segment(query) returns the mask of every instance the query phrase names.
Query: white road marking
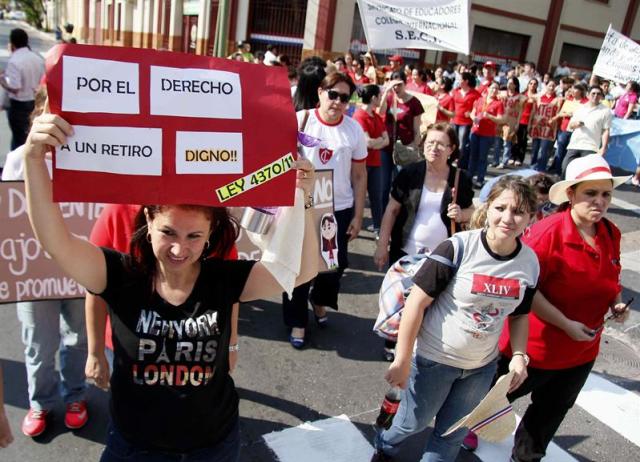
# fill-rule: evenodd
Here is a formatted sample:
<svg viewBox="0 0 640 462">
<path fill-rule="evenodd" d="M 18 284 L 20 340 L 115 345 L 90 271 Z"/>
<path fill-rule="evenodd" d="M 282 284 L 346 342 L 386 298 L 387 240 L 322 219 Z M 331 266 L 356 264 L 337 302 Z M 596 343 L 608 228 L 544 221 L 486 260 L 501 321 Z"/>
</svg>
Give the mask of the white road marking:
<svg viewBox="0 0 640 462">
<path fill-rule="evenodd" d="M 640 273 L 640 250 L 629 252 L 621 253 L 621 265 L 623 270 L 632 271 Z"/>
<path fill-rule="evenodd" d="M 611 201 L 611 205 L 615 207 L 630 211 L 636 214 L 636 215 L 640 215 L 640 207 L 632 203 L 628 202 L 616 197 L 613 197 Z"/>
<path fill-rule="evenodd" d="M 595 374 L 590 375 L 576 402 L 583 409 L 637 446 L 640 446 L 640 396 L 617 385 Z"/>
<path fill-rule="evenodd" d="M 374 450 L 357 428 L 345 414 L 337 417 L 316 421 L 311 423 L 307 422 L 297 427 L 289 428 L 279 432 L 275 432 L 262 436 L 267 444 L 276 455 L 280 462 L 327 462 L 345 462 L 368 461 L 372 457 Z"/>
</svg>

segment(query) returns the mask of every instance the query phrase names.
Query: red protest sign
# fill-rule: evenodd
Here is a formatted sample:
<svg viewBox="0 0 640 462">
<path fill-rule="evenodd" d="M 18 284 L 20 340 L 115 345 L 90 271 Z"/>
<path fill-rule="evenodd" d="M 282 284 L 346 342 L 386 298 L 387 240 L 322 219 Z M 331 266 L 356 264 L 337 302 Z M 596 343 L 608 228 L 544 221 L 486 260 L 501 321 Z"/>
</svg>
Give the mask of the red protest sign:
<svg viewBox="0 0 640 462">
<path fill-rule="evenodd" d="M 535 106 L 534 112 L 532 115 L 533 119 L 531 123 L 531 127 L 529 131 L 529 136 L 532 138 L 538 138 L 548 140 L 555 140 L 556 136 L 557 122 L 552 120 L 559 110 L 558 98 L 548 99 L 541 97 Z"/>
<path fill-rule="evenodd" d="M 121 203 L 185 203 L 233 206 L 260 206 L 293 205 L 295 175 L 290 170 L 296 146 L 297 125 L 290 95 L 290 88 L 285 69 L 215 58 L 154 50 L 65 44 L 52 49 L 47 58 L 47 87 L 51 112 L 59 114 L 73 125 L 75 133 L 55 154 L 53 176 L 54 200 Z"/>
</svg>

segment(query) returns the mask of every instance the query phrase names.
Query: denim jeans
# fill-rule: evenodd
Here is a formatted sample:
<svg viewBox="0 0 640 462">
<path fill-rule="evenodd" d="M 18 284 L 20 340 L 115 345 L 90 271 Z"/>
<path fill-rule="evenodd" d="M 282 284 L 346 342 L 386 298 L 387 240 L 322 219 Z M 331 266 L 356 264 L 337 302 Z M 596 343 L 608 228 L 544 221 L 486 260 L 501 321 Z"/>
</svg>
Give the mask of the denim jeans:
<svg viewBox="0 0 640 462">
<path fill-rule="evenodd" d="M 532 150 L 531 167 L 540 172 L 546 172 L 547 168 L 548 156 L 550 149 L 553 145 L 554 140 L 548 140 L 537 138 L 532 139 Z"/>
<path fill-rule="evenodd" d="M 567 147 L 569 143 L 571 138 L 572 132 L 559 130 L 556 142 L 557 146 L 554 157 L 553 163 L 550 172 L 560 175 L 562 174 L 562 164 L 567 152 Z"/>
<path fill-rule="evenodd" d="M 494 163 L 499 164 L 501 163 L 506 165 L 511 157 L 512 148 L 513 144 L 511 140 L 505 140 L 500 137 L 496 137 L 494 145 Z"/>
<path fill-rule="evenodd" d="M 495 137 L 491 136 L 483 136 L 472 133 L 470 137 L 470 153 L 469 168 L 468 172 L 470 177 L 477 175 L 477 181 L 481 183 L 484 182 L 484 178 L 487 170 L 487 161 L 489 150 L 493 143 Z"/>
<path fill-rule="evenodd" d="M 84 300 L 75 300 L 63 300 L 24 302 L 17 303 L 17 316 L 22 325 L 22 340 L 25 347 L 25 359 L 30 407 L 36 410 L 51 410 L 62 394 L 65 404 L 85 399 L 86 384 L 84 372 L 87 354 L 87 345 L 85 323 Z M 55 369 L 55 355 L 60 350 L 60 375 Z"/>
<path fill-rule="evenodd" d="M 511 159 L 512 153 L 513 142 L 510 140 L 503 140 L 503 151 L 501 163 L 505 164 L 505 166 L 510 159 Z"/>
<path fill-rule="evenodd" d="M 503 141 L 501 137 L 497 136 L 495 137 L 494 138 L 494 142 L 492 146 L 493 152 L 493 164 L 499 164 L 501 159 L 502 147 Z"/>
<path fill-rule="evenodd" d="M 237 419 L 228 436 L 215 446 L 195 450 L 184 453 L 174 453 L 144 449 L 128 441 L 111 424 L 108 431 L 106 445 L 99 462 L 238 462 L 240 449 L 239 424 Z"/>
<path fill-rule="evenodd" d="M 392 182 L 395 178 L 399 170 L 397 166 L 394 164 L 392 154 L 392 146 L 389 146 L 381 151 L 380 183 L 381 187 L 381 210 L 383 215 L 389 200 L 389 196 Z"/>
<path fill-rule="evenodd" d="M 374 230 L 379 230 L 381 222 L 383 210 L 382 207 L 382 168 L 377 166 L 367 166 L 367 188 Z"/>
<path fill-rule="evenodd" d="M 478 369 L 466 370 L 449 366 L 416 356 L 413 360 L 409 385 L 402 393 L 401 402 L 397 413 L 389 430 L 383 430 L 376 437 L 375 446 L 389 456 L 397 456 L 401 442 L 411 435 L 423 431 L 435 417 L 434 431 L 427 440 L 421 462 L 447 462 L 455 460 L 468 429 L 462 428 L 445 437 L 442 436 L 448 429 L 477 406 L 489 389 L 496 371 L 496 360 Z"/>
<path fill-rule="evenodd" d="M 467 169 L 469 164 L 470 148 L 470 135 L 471 125 L 458 125 L 454 124 L 455 129 L 457 133 L 459 142 L 460 150 L 460 159 L 458 163 L 459 167 L 463 169 Z"/>
</svg>

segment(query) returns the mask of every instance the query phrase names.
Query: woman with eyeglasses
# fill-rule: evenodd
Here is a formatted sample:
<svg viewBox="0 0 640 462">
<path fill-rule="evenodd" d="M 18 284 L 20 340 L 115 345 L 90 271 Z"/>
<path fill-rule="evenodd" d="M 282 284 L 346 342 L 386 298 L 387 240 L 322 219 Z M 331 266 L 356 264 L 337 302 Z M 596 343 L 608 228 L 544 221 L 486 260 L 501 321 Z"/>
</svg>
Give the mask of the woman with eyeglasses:
<svg viewBox="0 0 640 462">
<path fill-rule="evenodd" d="M 404 145 L 409 145 L 418 148 L 420 140 L 420 134 L 421 116 L 425 110 L 419 100 L 406 91 L 406 74 L 402 71 L 396 71 L 391 74 L 391 79 L 382 95 L 378 113 L 385 116 L 385 121 L 390 140 L 389 145 L 381 152 L 382 162 L 382 183 L 383 211 L 388 203 L 391 182 L 397 173 L 397 169 L 393 161 L 393 147 L 398 139 Z"/>
<path fill-rule="evenodd" d="M 297 113 L 299 129 L 306 134 L 319 140 L 318 146 L 302 147 L 304 157 L 312 162 L 316 169 L 333 169 L 333 186 L 335 213 L 337 223 L 338 263 L 337 271 L 319 274 L 315 279 L 311 291 L 311 283 L 304 284 L 294 289 L 291 299 L 283 293 L 283 315 L 285 325 L 291 330 L 289 340 L 292 346 L 297 349 L 304 348 L 308 314 L 308 304 L 310 300 L 314 310 L 316 324 L 321 328 L 326 327 L 328 322 L 327 308 L 338 309 L 338 296 L 341 276 L 348 266 L 347 251 L 348 243 L 358 236 L 362 223 L 367 184 L 366 160 L 367 156 L 367 143 L 362 129 L 358 123 L 344 114 L 351 96 L 356 86 L 348 75 L 339 73 L 330 73 L 323 79 L 318 89 L 319 105 L 316 110 L 302 110 Z"/>
<path fill-rule="evenodd" d="M 438 123 L 428 126 L 424 148 L 425 161 L 406 166 L 398 174 L 393 183 L 388 204 L 383 215 L 379 238 L 373 260 L 380 271 L 406 255 L 413 255 L 430 252 L 451 235 L 451 222 L 455 222 L 456 230 L 460 229 L 461 223 L 468 222 L 473 212 L 473 192 L 470 180 L 464 175 L 459 176 L 458 192 L 453 191 L 457 169 L 450 162 L 458 156 L 459 146 L 454 126 L 444 123 Z M 396 342 L 385 341 L 384 356 L 387 361 L 393 361 Z M 455 203 L 451 200 L 455 194 L 457 198 Z"/>
</svg>

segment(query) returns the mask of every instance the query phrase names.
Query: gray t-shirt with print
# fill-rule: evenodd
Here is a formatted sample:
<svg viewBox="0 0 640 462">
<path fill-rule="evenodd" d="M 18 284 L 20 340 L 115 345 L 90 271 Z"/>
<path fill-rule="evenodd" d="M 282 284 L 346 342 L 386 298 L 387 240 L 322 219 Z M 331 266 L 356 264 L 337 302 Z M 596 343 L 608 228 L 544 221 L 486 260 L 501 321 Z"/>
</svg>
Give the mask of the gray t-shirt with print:
<svg viewBox="0 0 640 462">
<path fill-rule="evenodd" d="M 529 247 L 519 242 L 517 248 L 510 256 L 500 256 L 490 250 L 483 229 L 459 233 L 445 241 L 434 250 L 434 254 L 454 262 L 458 261 L 459 239 L 463 245 L 463 253 L 459 268 L 455 270 L 439 261 L 428 259 L 414 278 L 414 283 L 435 300 L 427 309 L 418 335 L 416 352 L 419 356 L 444 364 L 464 369 L 472 369 L 484 366 L 497 357 L 499 338 L 506 316 L 525 314 L 529 312 L 539 274 L 539 266 L 537 256 Z"/>
</svg>

